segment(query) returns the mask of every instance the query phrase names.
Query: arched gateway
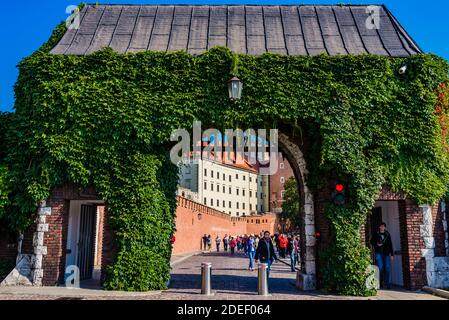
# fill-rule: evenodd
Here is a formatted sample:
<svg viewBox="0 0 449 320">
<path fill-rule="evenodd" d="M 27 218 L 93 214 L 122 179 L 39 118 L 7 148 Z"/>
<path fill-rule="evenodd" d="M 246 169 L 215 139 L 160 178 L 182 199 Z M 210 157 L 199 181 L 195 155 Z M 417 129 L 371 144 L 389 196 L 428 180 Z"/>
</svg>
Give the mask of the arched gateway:
<svg viewBox="0 0 449 320">
<path fill-rule="evenodd" d="M 17 113 L 34 117 L 34 107 L 41 112 L 35 122 L 49 122 L 36 128 L 52 128 L 29 136 L 40 136 L 34 147 L 44 145 L 46 149 L 37 155 L 46 158 L 43 174 L 31 182 L 29 190 L 36 190 L 43 175 L 50 180 L 53 187 L 47 200 L 40 204 L 36 222 L 25 234 L 19 262 L 30 266 L 29 283 L 53 285 L 64 280 L 66 265 L 71 263 L 68 243 L 76 243 L 69 227 L 71 219 L 81 222 L 86 239 L 96 233 L 102 240 L 95 258 L 88 245 L 76 251 L 83 264 L 96 261 L 104 278 L 107 265 L 115 263 L 116 273 L 128 277 L 127 263 L 158 279 L 158 284 L 148 284 L 145 279 L 131 279 L 132 287 L 125 287 L 116 276 L 108 282 L 108 288 L 146 290 L 163 286 L 168 271 L 170 223 L 176 204 L 172 185 L 173 169 L 160 169 L 167 156 L 154 141 L 166 141 L 171 129 L 201 117 L 212 125 L 224 120 L 228 124 L 280 125 L 279 146 L 292 166 L 299 186 L 301 205 L 302 267 L 297 279 L 298 286 L 307 291 L 322 286 L 324 262 L 332 261 L 332 254 L 323 261 L 319 253 L 333 243 L 332 227 L 324 211 L 331 197 L 328 185 L 312 192 L 308 185 L 308 167 L 324 160 L 317 157 L 307 164 L 305 158 L 318 141 L 306 141 L 307 148 L 297 141 L 291 130 L 282 130 L 283 120 L 293 122 L 301 117 L 320 121 L 321 137 L 336 137 L 341 131 L 347 136 L 325 141 L 328 153 L 353 157 L 355 163 L 370 152 L 358 148 L 358 143 L 343 145 L 342 141 L 353 132 L 376 125 L 365 117 L 361 123 L 346 121 L 351 107 L 356 104 L 347 97 L 358 94 L 357 103 L 368 105 L 380 115 L 392 105 L 399 110 L 408 98 L 395 91 L 394 87 L 401 87 L 403 79 L 394 75 L 403 60 L 416 68 L 428 60 L 413 59 L 421 50 L 385 6 L 315 6 L 199 5 L 85 5 L 79 15 L 80 25 L 56 34 L 40 53 L 24 63 L 18 88 Z M 402 270 L 400 281 L 406 288 L 417 288 L 427 284 L 448 286 L 447 257 L 448 244 L 445 208 L 419 207 L 402 193 L 394 193 L 384 186 L 375 206 L 377 217 L 390 219 L 397 228 L 401 259 L 396 269 Z M 230 104 L 225 94 L 231 66 L 238 67 L 234 54 L 241 54 L 244 92 L 250 98 L 243 104 Z M 102 221 L 109 220 L 104 201 L 113 208 L 112 225 L 120 228 L 121 249 L 113 245 L 113 228 L 106 222 L 102 229 L 86 216 L 95 209 Z M 158 251 L 146 248 L 144 244 L 156 241 L 138 228 L 151 223 L 145 219 L 144 213 L 167 224 L 157 230 Z M 368 164 L 357 168 L 358 184 L 367 190 L 375 188 L 361 177 L 364 173 L 380 179 Z M 364 284 L 358 280 L 357 289 L 347 288 L 328 272 L 326 277 L 334 281 L 333 288 L 349 294 L 360 294 Z M 358 70 L 366 85 L 372 77 L 382 79 L 369 87 L 372 93 L 361 92 L 354 73 Z M 368 221 L 360 230 L 362 242 L 369 237 L 374 221 Z M 116 55 L 108 51 L 96 52 L 107 47 L 120 54 L 152 51 L 154 55 Z M 202 61 L 198 56 L 217 46 L 229 48 L 207 56 Z M 282 55 L 268 55 L 256 62 L 250 57 L 275 52 Z M 378 133 L 365 138 L 383 142 L 384 136 Z M 370 196 L 363 194 L 367 199 L 360 210 L 369 210 Z M 44 95 L 28 94 L 30 88 L 45 91 Z M 83 188 L 73 182 L 89 183 L 96 188 Z M 267 72 L 272 76 L 259 84 L 257 76 L 265 77 Z M 177 52 L 167 57 L 165 52 L 185 51 L 194 57 Z M 352 59 L 345 55 L 373 54 Z M 420 125 L 424 128 L 436 122 L 430 120 Z M 412 87 L 405 87 L 404 92 L 417 93 Z M 69 69 L 53 72 L 61 64 Z M 128 204 L 125 191 L 134 196 Z M 285 87 L 275 82 L 280 79 L 287 81 Z M 339 60 L 350 67 L 339 69 Z M 402 121 L 401 115 L 393 113 L 392 118 Z M 371 100 L 379 89 L 382 97 Z M 145 258 L 156 262 L 151 266 L 145 263 Z M 34 155 L 31 147 L 22 153 Z M 77 95 L 78 89 L 85 87 L 82 96 Z M 65 77 L 62 86 L 57 76 Z M 27 158 L 23 167 L 31 167 Z M 135 229 L 140 237 L 132 238 Z M 105 131 L 108 127 L 115 128 L 114 132 Z M 146 190 L 132 182 L 137 180 Z M 357 276 L 363 280 L 363 269 Z M 318 114 L 325 107 L 328 113 Z M 98 110 L 97 117 L 88 118 Z M 296 83 L 287 82 L 292 76 Z M 57 107 L 48 112 L 49 105 Z M 151 197 L 142 196 L 146 191 Z M 317 240 L 316 231 L 322 236 Z"/>
</svg>

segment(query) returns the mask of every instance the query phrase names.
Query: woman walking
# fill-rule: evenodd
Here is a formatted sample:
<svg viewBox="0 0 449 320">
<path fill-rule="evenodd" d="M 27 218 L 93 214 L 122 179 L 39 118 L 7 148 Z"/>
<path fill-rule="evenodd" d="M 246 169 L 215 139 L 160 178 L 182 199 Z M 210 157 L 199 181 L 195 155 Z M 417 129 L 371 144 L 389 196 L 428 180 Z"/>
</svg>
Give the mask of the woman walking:
<svg viewBox="0 0 449 320">
<path fill-rule="evenodd" d="M 247 240 L 247 245 L 246 250 L 249 257 L 249 270 L 252 271 L 254 270 L 254 259 L 255 255 L 254 238 L 252 234 Z"/>
</svg>

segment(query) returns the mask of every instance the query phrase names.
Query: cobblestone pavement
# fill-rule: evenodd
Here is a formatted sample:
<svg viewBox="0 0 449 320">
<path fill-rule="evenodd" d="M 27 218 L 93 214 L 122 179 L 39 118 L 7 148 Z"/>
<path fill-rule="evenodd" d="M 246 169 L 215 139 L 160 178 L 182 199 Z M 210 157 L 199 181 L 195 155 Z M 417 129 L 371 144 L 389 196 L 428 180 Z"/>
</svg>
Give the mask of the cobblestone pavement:
<svg viewBox="0 0 449 320">
<path fill-rule="evenodd" d="M 30 300 L 156 300 L 205 300 L 209 299 L 230 300 L 322 300 L 370 299 L 375 300 L 424 300 L 441 298 L 422 292 L 414 292 L 403 290 L 380 290 L 377 296 L 368 298 L 336 296 L 323 294 L 319 292 L 302 292 L 297 290 L 295 286 L 296 273 L 291 271 L 289 266 L 281 262 L 273 264 L 269 280 L 270 297 L 262 297 L 257 295 L 257 270 L 252 272 L 248 270 L 248 259 L 242 254 L 231 255 L 224 253 L 204 253 L 189 257 L 184 257 L 173 266 L 169 290 L 144 293 L 131 293 L 96 291 L 82 289 L 50 288 L 0 288 L 0 300 L 15 300 L 19 299 Z M 202 262 L 212 262 L 212 289 L 215 295 L 208 297 L 200 294 L 200 270 Z"/>
</svg>

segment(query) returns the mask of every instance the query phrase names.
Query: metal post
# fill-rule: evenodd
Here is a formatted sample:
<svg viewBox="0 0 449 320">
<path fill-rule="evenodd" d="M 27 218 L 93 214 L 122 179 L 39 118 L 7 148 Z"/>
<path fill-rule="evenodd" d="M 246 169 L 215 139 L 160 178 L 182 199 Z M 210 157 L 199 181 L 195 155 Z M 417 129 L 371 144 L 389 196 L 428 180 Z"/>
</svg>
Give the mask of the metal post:
<svg viewBox="0 0 449 320">
<path fill-rule="evenodd" d="M 206 295 L 211 295 L 211 263 L 207 262 L 206 263 L 202 263 L 201 268 L 201 294 Z"/>
<path fill-rule="evenodd" d="M 265 296 L 269 295 L 268 290 L 268 279 L 267 272 L 268 266 L 265 264 L 260 263 L 258 266 L 258 295 L 262 295 Z"/>
</svg>

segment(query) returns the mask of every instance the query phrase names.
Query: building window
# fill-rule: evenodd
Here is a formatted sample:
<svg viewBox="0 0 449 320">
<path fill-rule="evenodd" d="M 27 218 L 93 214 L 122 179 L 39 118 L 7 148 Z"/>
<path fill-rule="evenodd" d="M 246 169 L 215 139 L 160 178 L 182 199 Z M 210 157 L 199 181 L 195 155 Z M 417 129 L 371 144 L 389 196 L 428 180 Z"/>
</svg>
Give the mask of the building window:
<svg viewBox="0 0 449 320">
<path fill-rule="evenodd" d="M 252 190 L 249 191 L 249 196 L 252 197 Z"/>
<path fill-rule="evenodd" d="M 239 212 L 236 212 L 236 216 L 239 216 Z"/>
<path fill-rule="evenodd" d="M 219 199 L 216 200 L 217 206 L 218 208 L 219 206 Z"/>
<path fill-rule="evenodd" d="M 214 173 L 212 169 L 211 171 L 211 178 L 215 177 L 214 176 Z"/>
<path fill-rule="evenodd" d="M 246 176 L 243 176 L 243 181 L 247 181 L 245 180 L 246 178 Z"/>
<path fill-rule="evenodd" d="M 229 203 L 229 208 L 232 208 L 232 204 L 230 200 Z"/>
<path fill-rule="evenodd" d="M 229 175 L 229 182 L 231 182 L 231 175 Z"/>
<path fill-rule="evenodd" d="M 285 182 L 285 178 L 284 177 L 280 177 L 280 183 L 284 184 L 283 183 Z"/>
<path fill-rule="evenodd" d="M 261 205 L 261 211 L 264 212 L 264 207 L 265 206 Z"/>
<path fill-rule="evenodd" d="M 204 176 L 207 177 L 207 169 L 204 169 Z"/>
<path fill-rule="evenodd" d="M 263 193 L 261 191 L 260 195 L 260 199 L 263 199 Z"/>
<path fill-rule="evenodd" d="M 225 207 L 225 200 L 222 201 L 222 206 Z"/>
<path fill-rule="evenodd" d="M 229 211 L 230 216 L 231 215 L 231 211 Z"/>
<path fill-rule="evenodd" d="M 213 199 L 210 199 L 210 205 L 213 206 Z"/>
<path fill-rule="evenodd" d="M 251 211 L 252 209 L 252 204 L 249 204 L 249 207 Z"/>
<path fill-rule="evenodd" d="M 204 182 L 204 190 L 207 190 L 207 182 Z"/>
<path fill-rule="evenodd" d="M 236 174 L 236 179 L 238 179 L 238 174 Z"/>
<path fill-rule="evenodd" d="M 223 185 L 222 189 L 223 191 L 221 192 L 225 193 L 225 186 Z"/>
<path fill-rule="evenodd" d="M 211 183 L 211 191 L 213 191 L 214 190 L 213 183 Z"/>
<path fill-rule="evenodd" d="M 284 169 L 284 164 L 282 161 L 280 164 L 280 169 Z"/>
<path fill-rule="evenodd" d="M 236 202 L 236 209 L 239 209 L 239 202 Z"/>
<path fill-rule="evenodd" d="M 249 178 L 249 182 L 252 182 L 252 178 L 250 176 Z"/>
<path fill-rule="evenodd" d="M 239 189 L 237 187 L 236 191 L 236 195 L 239 195 Z"/>
<path fill-rule="evenodd" d="M 245 209 L 245 203 L 242 203 L 242 209 Z"/>
<path fill-rule="evenodd" d="M 204 198 L 204 202 L 203 200 L 204 205 L 207 205 L 207 200 L 205 196 Z"/>
<path fill-rule="evenodd" d="M 225 180 L 225 174 L 223 172 L 222 179 L 224 182 Z"/>
<path fill-rule="evenodd" d="M 233 188 L 229 187 L 229 194 L 232 194 L 232 189 Z"/>
<path fill-rule="evenodd" d="M 256 219 L 256 224 L 260 224 L 260 219 Z"/>
<path fill-rule="evenodd" d="M 242 190 L 242 195 L 245 196 L 245 189 Z"/>
</svg>

